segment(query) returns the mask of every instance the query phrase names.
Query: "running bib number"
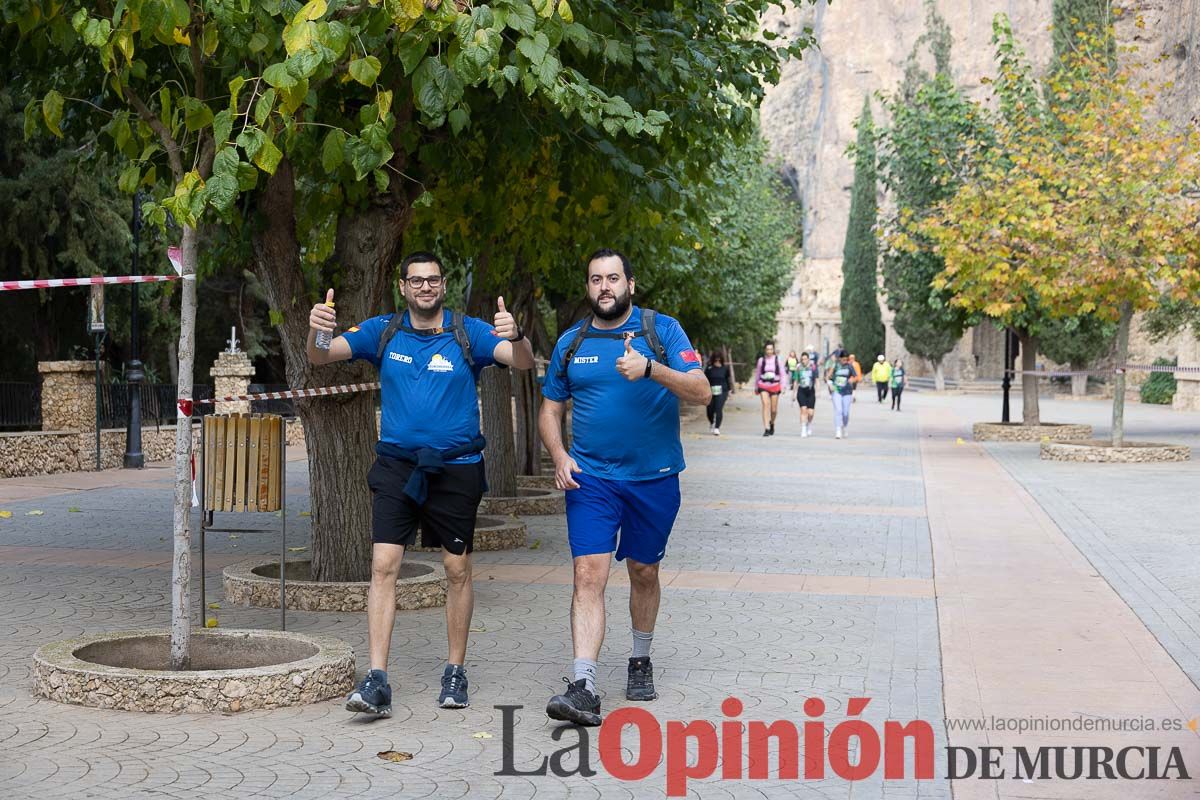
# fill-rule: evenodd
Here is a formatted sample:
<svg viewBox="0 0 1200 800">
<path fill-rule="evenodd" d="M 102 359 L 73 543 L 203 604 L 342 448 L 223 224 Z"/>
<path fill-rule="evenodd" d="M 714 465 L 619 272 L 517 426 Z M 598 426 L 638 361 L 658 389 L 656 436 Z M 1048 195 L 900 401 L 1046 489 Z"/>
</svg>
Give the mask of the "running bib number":
<svg viewBox="0 0 1200 800">
<path fill-rule="evenodd" d="M 798 384 L 800 388 L 810 388 L 813 384 L 813 376 L 810 370 L 805 369 L 798 373 Z"/>
<path fill-rule="evenodd" d="M 723 394 L 723 386 L 718 385 L 709 386 L 713 396 L 719 396 Z"/>
<path fill-rule="evenodd" d="M 835 375 L 834 381 L 834 385 L 838 388 L 842 388 L 846 386 L 848 382 L 848 376 L 840 374 Z"/>
<path fill-rule="evenodd" d="M 769 383 L 773 383 L 777 381 L 777 376 L 775 372 L 763 372 L 759 378 L 764 382 Z"/>
</svg>

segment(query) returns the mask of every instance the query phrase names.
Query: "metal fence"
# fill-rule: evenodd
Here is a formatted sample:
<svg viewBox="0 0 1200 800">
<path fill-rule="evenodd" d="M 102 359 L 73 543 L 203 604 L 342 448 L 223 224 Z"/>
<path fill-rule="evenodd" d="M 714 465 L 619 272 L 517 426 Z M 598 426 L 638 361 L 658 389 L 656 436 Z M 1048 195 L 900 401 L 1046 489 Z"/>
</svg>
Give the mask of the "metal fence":
<svg viewBox="0 0 1200 800">
<path fill-rule="evenodd" d="M 41 430 L 41 385 L 36 383 L 0 382 L 0 431 L 20 431 Z M 176 418 L 177 388 L 175 384 L 152 384 L 142 383 L 140 387 L 142 422 L 144 426 L 174 425 Z M 129 383 L 102 383 L 100 389 L 100 419 L 102 429 L 119 429 L 127 426 L 130 396 Z M 252 413 L 271 413 L 289 417 L 297 416 L 293 400 L 256 400 L 251 403 Z M 193 399 L 204 400 L 213 398 L 214 386 L 205 384 L 196 384 L 193 388 Z M 251 384 L 248 393 L 277 392 L 290 388 L 285 385 Z M 211 414 L 212 406 L 201 406 L 201 411 Z"/>
<path fill-rule="evenodd" d="M 0 382 L 0 431 L 37 430 L 41 428 L 41 386 L 37 383 Z"/>
<path fill-rule="evenodd" d="M 176 418 L 177 386 L 173 384 L 150 384 L 142 383 L 140 389 L 142 425 L 174 425 Z M 130 393 L 128 383 L 110 383 L 100 385 L 101 428 L 124 428 L 128 422 Z M 196 400 L 212 398 L 213 394 L 213 385 L 195 384 L 193 388 L 193 396 Z"/>
<path fill-rule="evenodd" d="M 282 400 L 257 400 L 251 402 L 251 413 L 265 413 L 278 414 L 286 418 L 296 416 L 295 402 L 289 398 Z M 290 388 L 285 384 L 276 385 L 262 384 L 250 384 L 248 391 L 249 394 L 286 391 Z"/>
</svg>

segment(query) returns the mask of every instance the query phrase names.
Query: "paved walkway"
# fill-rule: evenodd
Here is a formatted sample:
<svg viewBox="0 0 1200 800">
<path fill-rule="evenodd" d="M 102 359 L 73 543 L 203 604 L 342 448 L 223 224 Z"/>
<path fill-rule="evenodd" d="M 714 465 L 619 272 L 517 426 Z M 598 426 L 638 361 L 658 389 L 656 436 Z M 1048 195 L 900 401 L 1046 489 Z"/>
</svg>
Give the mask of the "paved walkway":
<svg viewBox="0 0 1200 800">
<path fill-rule="evenodd" d="M 909 394 L 903 414 L 893 414 L 864 395 L 854 407 L 850 440 L 831 439 L 827 404 L 818 408 L 817 437 L 800 440 L 793 407 L 785 407 L 776 438 L 763 439 L 753 396 L 735 398 L 720 439 L 708 436 L 703 420 L 686 425 L 685 503 L 664 566 L 663 606 L 654 652 L 661 698 L 651 707 L 661 720 L 723 720 L 720 704 L 729 695 L 743 700 L 742 721 L 805 720 L 804 700 L 823 698 L 828 729 L 845 718 L 850 697 L 872 698 L 861 717 L 881 728 L 884 720 L 928 720 L 936 733 L 938 780 L 721 780 L 715 777 L 688 783 L 698 797 L 924 798 L 929 797 L 1197 797 L 1192 782 L 945 781 L 943 746 L 1084 744 L 1180 746 L 1193 774 L 1200 770 L 1200 739 L 1193 732 L 1054 736 L 962 730 L 954 719 L 994 716 L 1197 717 L 1200 703 L 1189 655 L 1200 651 L 1195 560 L 1185 558 L 1187 518 L 1163 509 L 1187 507 L 1169 490 L 1196 470 L 1040 465 L 1033 445 L 957 445 L 972 420 L 992 417 L 994 401 Z M 91 632 L 166 625 L 169 611 L 170 469 L 1 481 L 0 559 L 0 797 L 650 797 L 664 794 L 665 768 L 637 784 L 615 780 L 597 763 L 595 735 L 590 742 L 596 777 L 502 777 L 502 705 L 517 705 L 514 765 L 526 771 L 576 738 L 555 739 L 541 709 L 569 667 L 569 559 L 562 517 L 530 518 L 530 549 L 476 555 L 476 612 L 468 661 L 473 705 L 464 711 L 440 711 L 433 702 L 445 648 L 441 610 L 398 614 L 390 671 L 397 694 L 394 719 L 370 723 L 348 716 L 335 701 L 294 709 L 233 715 L 145 715 L 60 706 L 31 697 L 29 654 L 46 642 Z M 618 579 L 610 586 L 609 633 L 599 672 L 606 712 L 621 707 L 629 637 L 625 585 Z M 227 564 L 277 550 L 274 532 L 214 536 L 209 549 L 209 602 L 221 601 L 219 572 Z M 292 612 L 288 627 L 338 636 L 366 656 L 363 615 Z M 1200 416 L 1133 407 L 1130 433 L 1196 435 Z M 307 546 L 307 469 L 299 460 L 289 467 L 289 543 Z M 277 612 L 221 607 L 221 627 L 275 627 Z M 1047 404 L 1055 420 L 1102 417 L 1101 405 Z M 395 765 L 375 756 L 386 749 L 411 752 L 413 760 Z M 1073 521 L 1071 508 L 1101 509 L 1088 527 Z"/>
</svg>

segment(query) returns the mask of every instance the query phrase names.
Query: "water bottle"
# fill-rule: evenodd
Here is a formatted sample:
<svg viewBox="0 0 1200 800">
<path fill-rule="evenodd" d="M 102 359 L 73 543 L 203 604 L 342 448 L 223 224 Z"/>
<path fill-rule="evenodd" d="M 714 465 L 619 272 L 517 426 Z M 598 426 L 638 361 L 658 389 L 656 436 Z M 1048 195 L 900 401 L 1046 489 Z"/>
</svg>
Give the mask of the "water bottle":
<svg viewBox="0 0 1200 800">
<path fill-rule="evenodd" d="M 316 333 L 315 342 L 316 348 L 323 350 L 330 350 L 333 338 L 333 333 L 325 330 L 321 330 Z M 328 301 L 324 304 L 330 308 L 334 308 L 334 302 Z"/>
</svg>

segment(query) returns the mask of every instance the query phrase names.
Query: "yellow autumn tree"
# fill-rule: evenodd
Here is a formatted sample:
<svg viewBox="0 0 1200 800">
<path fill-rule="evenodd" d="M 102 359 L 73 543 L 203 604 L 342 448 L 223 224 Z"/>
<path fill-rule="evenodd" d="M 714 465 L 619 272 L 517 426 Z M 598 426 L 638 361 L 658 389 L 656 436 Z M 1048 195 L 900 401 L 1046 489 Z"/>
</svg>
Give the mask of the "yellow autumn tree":
<svg viewBox="0 0 1200 800">
<path fill-rule="evenodd" d="M 934 285 L 952 294 L 952 304 L 1024 331 L 1022 368 L 1034 368 L 1034 337 L 1045 320 L 1092 313 L 1118 323 L 1117 361 L 1126 363 L 1130 320 L 1135 312 L 1155 307 L 1164 297 L 1194 297 L 1200 290 L 1200 207 L 1187 199 L 1184 192 L 1200 183 L 1200 136 L 1194 125 L 1175 131 L 1153 114 L 1158 89 L 1136 76 L 1144 73 L 1134 51 L 1125 48 L 1113 61 L 1112 31 L 1082 32 L 1065 67 L 1037 83 L 1014 44 L 1006 18 L 997 17 L 996 32 L 1000 48 L 1000 73 L 996 82 L 999 107 L 995 122 L 995 144 L 976 174 L 921 227 L 947 264 Z M 1124 372 L 1117 371 L 1113 407 L 1113 446 L 1124 444 Z M 1024 375 L 1026 424 L 1032 396 L 1036 424 L 1036 376 Z"/>
</svg>

